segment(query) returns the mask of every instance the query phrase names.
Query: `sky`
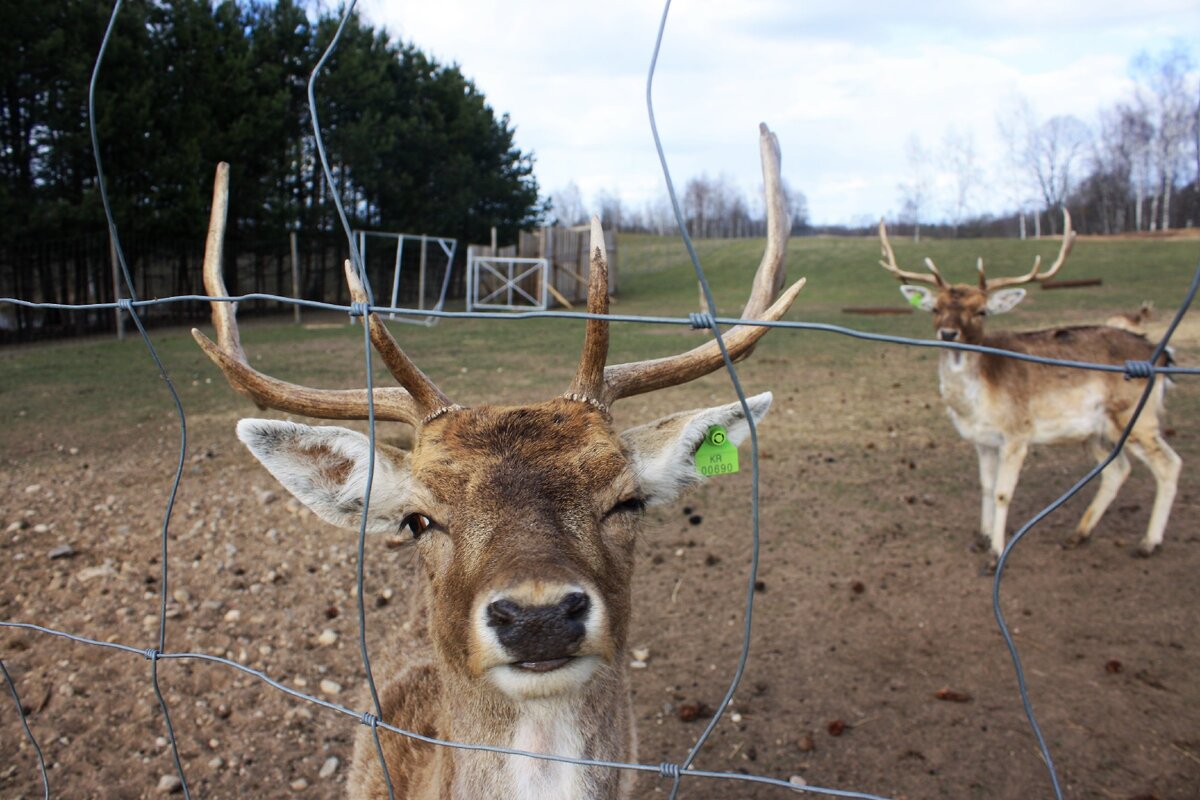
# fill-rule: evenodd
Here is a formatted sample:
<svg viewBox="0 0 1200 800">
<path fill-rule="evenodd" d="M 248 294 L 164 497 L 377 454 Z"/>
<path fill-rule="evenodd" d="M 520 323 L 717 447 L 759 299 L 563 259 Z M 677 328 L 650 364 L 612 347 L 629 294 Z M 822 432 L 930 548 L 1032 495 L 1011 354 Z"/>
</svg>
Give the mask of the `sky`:
<svg viewBox="0 0 1200 800">
<path fill-rule="evenodd" d="M 912 175 L 905 148 L 914 134 L 925 148 L 936 151 L 948 130 L 971 136 L 987 177 L 971 210 L 996 212 L 1014 207 L 997 120 L 1013 112 L 1015 98 L 1026 98 L 1040 119 L 1068 113 L 1094 125 L 1098 112 L 1132 95 L 1131 61 L 1140 52 L 1159 53 L 1182 41 L 1200 62 L 1200 0 L 966 0 L 801 2 L 797 0 L 676 0 L 671 6 L 654 80 L 653 105 L 676 190 L 691 176 L 726 177 L 752 199 L 762 194 L 756 126 L 765 121 L 780 137 L 785 181 L 805 194 L 812 223 L 857 224 L 900 212 L 899 185 Z M 601 191 L 614 192 L 635 209 L 665 192 L 646 112 L 646 77 L 663 6 L 653 0 L 473 0 L 359 0 L 362 16 L 445 63 L 457 63 L 499 114 L 510 114 L 519 148 L 536 156 L 535 174 L 546 196 L 574 181 L 588 205 Z"/>
</svg>

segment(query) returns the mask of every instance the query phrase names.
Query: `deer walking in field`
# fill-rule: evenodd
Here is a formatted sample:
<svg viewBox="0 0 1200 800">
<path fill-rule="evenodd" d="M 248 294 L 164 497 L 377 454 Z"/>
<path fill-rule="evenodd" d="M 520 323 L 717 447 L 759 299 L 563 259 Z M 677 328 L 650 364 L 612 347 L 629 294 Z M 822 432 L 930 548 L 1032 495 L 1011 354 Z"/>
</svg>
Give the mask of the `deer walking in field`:
<svg viewBox="0 0 1200 800">
<path fill-rule="evenodd" d="M 411 362 L 374 313 L 367 320 L 373 345 L 402 388 L 375 388 L 376 419 L 406 422 L 417 431 L 411 452 L 380 445 L 376 450 L 367 528 L 372 533 L 407 532 L 416 550 L 423 596 L 421 651 L 392 656 L 397 668 L 379 674 L 383 722 L 442 739 L 580 758 L 627 761 L 637 758 L 630 698 L 627 646 L 635 543 L 645 506 L 668 503 L 699 479 L 694 455 L 711 425 L 724 426 L 735 445 L 750 433 L 741 404 L 681 412 L 617 434 L 609 408 L 624 397 L 688 382 L 721 368 L 724 362 L 715 341 L 670 358 L 607 366 L 608 321 L 588 320 L 577 374 L 565 395 L 533 405 L 463 407 L 452 402 Z M 381 730 L 383 756 L 397 797 L 529 800 L 627 797 L 633 773 L 429 745 Z M 369 460 L 368 438 L 347 429 L 244 418 L 237 426 L 238 437 L 280 482 L 327 523 L 358 531 Z M 367 419 L 367 390 L 322 390 L 289 384 L 255 371 L 241 349 L 233 306 L 212 303 L 217 344 L 193 330 L 198 342 L 236 389 L 263 407 L 325 419 Z M 760 140 L 768 213 L 768 241 L 743 318 L 777 320 L 787 311 L 803 285 L 803 279 L 782 292 L 788 221 L 781 193 L 778 142 L 763 125 Z M 371 731 L 364 726 L 356 742 L 347 793 L 354 798 L 387 797 Z M 227 295 L 220 270 L 227 165 L 219 169 L 205 262 L 205 287 L 211 297 Z M 607 262 L 599 220 L 592 220 L 588 312 L 607 313 Z M 767 328 L 738 325 L 723 336 L 731 357 L 745 357 Z M 748 400 L 755 421 L 766 415 L 772 396 L 766 392 Z M 367 299 L 357 275 L 347 263 L 346 273 L 355 303 Z"/>
<path fill-rule="evenodd" d="M 1097 461 L 1102 461 L 1127 424 L 1145 386 L 1140 380 L 1127 380 L 1120 374 L 1040 365 L 1000 356 L 966 351 L 943 350 L 939 363 L 940 392 L 957 432 L 977 448 L 982 495 L 981 535 L 990 542 L 989 568 L 993 568 L 1005 544 L 1007 513 L 1029 445 L 1083 441 Z M 931 259 L 925 259 L 928 275 L 899 269 L 882 220 L 879 227 L 883 258 L 881 265 L 902 282 L 901 293 L 918 309 L 931 312 L 938 338 L 1053 358 L 1113 364 L 1149 360 L 1154 346 L 1142 335 L 1114 326 L 1067 326 L 1033 331 L 984 334 L 985 317 L 1010 311 L 1026 296 L 1020 285 L 1047 280 L 1059 271 L 1072 249 L 1074 237 L 1069 214 L 1064 207 L 1064 236 L 1058 257 L 1044 274 L 1038 257 L 1028 273 L 1019 277 L 987 279 L 982 258 L 977 261 L 978 286 L 947 284 Z M 1161 546 L 1181 469 L 1181 458 L 1166 444 L 1160 428 L 1165 382 L 1160 380 L 1133 429 L 1126 447 L 1149 467 L 1156 481 L 1156 493 L 1148 528 L 1138 552 L 1149 556 Z M 1131 471 L 1124 451 L 1101 474 L 1100 486 L 1066 546 L 1076 546 L 1086 541 Z M 1169 363 L 1168 354 L 1159 363 Z"/>
</svg>

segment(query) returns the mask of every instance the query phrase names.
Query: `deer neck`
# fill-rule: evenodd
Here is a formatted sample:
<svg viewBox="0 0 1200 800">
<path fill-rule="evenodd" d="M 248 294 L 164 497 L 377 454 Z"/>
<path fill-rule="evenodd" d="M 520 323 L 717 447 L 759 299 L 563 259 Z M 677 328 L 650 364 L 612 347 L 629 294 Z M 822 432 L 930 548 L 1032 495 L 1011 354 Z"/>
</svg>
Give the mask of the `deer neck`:
<svg viewBox="0 0 1200 800">
<path fill-rule="evenodd" d="M 447 677 L 444 687 L 440 728 L 447 739 L 575 758 L 628 762 L 635 757 L 626 660 L 622 654 L 616 666 L 602 666 L 586 684 L 574 692 L 543 699 L 514 701 L 487 684 L 460 676 Z M 549 800 L 559 798 L 574 800 L 614 800 L 622 795 L 622 775 L 614 770 L 484 752 L 457 750 L 443 751 L 443 784 L 453 798 L 512 798 L 516 800 Z"/>
<path fill-rule="evenodd" d="M 981 361 L 982 355 L 976 352 L 946 349 L 941 353 L 939 363 L 939 387 L 941 395 L 952 413 L 957 417 L 970 417 L 975 415 L 979 410 L 983 388 Z"/>
</svg>

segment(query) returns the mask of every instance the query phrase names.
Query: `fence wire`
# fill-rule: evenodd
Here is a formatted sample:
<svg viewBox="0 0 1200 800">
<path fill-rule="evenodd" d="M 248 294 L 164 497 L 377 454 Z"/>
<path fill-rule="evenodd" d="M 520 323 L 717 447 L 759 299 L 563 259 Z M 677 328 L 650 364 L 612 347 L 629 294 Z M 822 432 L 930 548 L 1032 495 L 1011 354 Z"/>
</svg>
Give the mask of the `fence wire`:
<svg viewBox="0 0 1200 800">
<path fill-rule="evenodd" d="M 353 718 L 370 727 L 390 798 L 394 796 L 379 737 L 380 729 L 429 744 L 470 751 L 481 751 L 575 765 L 657 774 L 671 781 L 671 799 L 677 796 L 684 779 L 708 779 L 768 785 L 825 796 L 885 800 L 870 793 L 800 784 L 767 776 L 693 769 L 693 764 L 736 693 L 749 655 L 759 555 L 759 457 L 756 425 L 722 336 L 721 325 L 747 325 L 831 333 L 874 342 L 984 353 L 1039 364 L 1123 374 L 1128 379 L 1144 379 L 1147 383 L 1131 418 L 1106 459 L 1090 470 L 1062 495 L 1029 520 L 1009 540 L 998 561 L 992 588 L 993 614 L 1011 656 L 1023 707 L 1046 765 L 1056 799 L 1063 800 L 1056 769 L 1034 713 L 1019 653 L 1001 610 L 1000 599 L 1004 571 L 1011 552 L 1037 524 L 1081 490 L 1118 456 L 1152 393 L 1158 376 L 1199 375 L 1200 369 L 1157 364 L 1200 287 L 1200 264 L 1184 299 L 1149 361 L 1130 361 L 1120 365 L 1047 358 L 977 345 L 876 334 L 836 325 L 796 321 L 761 321 L 719 316 L 706 277 L 683 221 L 655 120 L 652 91 L 654 74 L 670 8 L 670 0 L 665 2 L 647 78 L 646 101 L 651 130 L 679 229 L 710 312 L 683 317 L 593 314 L 576 312 L 538 311 L 512 313 L 436 311 L 375 305 L 369 282 L 327 164 L 315 101 L 316 80 L 337 46 L 341 33 L 354 11 L 356 0 L 348 4 L 337 32 L 311 74 L 308 89 L 310 112 L 322 165 L 344 227 L 352 262 L 366 290 L 369 302 L 340 305 L 260 293 L 214 298 L 202 295 L 181 295 L 151 300 L 138 300 L 111 213 L 95 127 L 94 91 L 104 55 L 123 1 L 116 0 L 94 67 L 89 88 L 89 122 L 102 200 L 128 297 L 113 303 L 77 304 L 39 303 L 0 296 L 0 302 L 30 308 L 74 311 L 118 309 L 130 315 L 175 405 L 180 431 L 179 459 L 163 515 L 161 530 L 161 586 L 156 645 L 145 648 L 99 640 L 26 622 L 0 620 L 0 627 L 31 631 L 85 645 L 139 655 L 150 661 L 150 682 L 161 711 L 183 796 L 192 797 L 177 747 L 168 707 L 159 687 L 157 667 L 160 660 L 185 660 L 216 664 L 244 673 L 289 696 Z M 752 541 L 740 653 L 726 694 L 699 738 L 680 763 L 644 764 L 568 757 L 475 743 L 447 741 L 393 726 L 384 720 L 372 674 L 367 644 L 364 590 L 366 520 L 374 476 L 375 426 L 370 338 L 365 315 L 378 312 L 407 316 L 509 320 L 548 318 L 685 326 L 709 330 L 721 351 L 729 377 L 750 428 L 752 475 L 751 497 Z M 370 458 L 357 546 L 356 579 L 360 652 L 375 712 L 356 710 L 298 691 L 234 660 L 206 653 L 167 650 L 166 634 L 168 586 L 168 542 L 171 517 L 183 471 L 187 445 L 186 414 L 169 375 L 139 317 L 139 309 L 160 304 L 197 301 L 235 303 L 260 298 L 311 308 L 342 311 L 363 320 Z M 45 798 L 50 798 L 50 784 L 43 754 L 30 725 L 15 682 L 1 660 L 0 665 L 26 736 L 35 750 Z"/>
</svg>

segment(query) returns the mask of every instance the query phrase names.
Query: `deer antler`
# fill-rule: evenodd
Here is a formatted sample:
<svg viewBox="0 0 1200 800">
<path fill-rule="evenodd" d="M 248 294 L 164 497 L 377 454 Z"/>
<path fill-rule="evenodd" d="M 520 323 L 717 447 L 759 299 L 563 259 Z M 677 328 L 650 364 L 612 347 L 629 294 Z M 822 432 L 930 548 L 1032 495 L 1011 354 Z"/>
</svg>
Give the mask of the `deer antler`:
<svg viewBox="0 0 1200 800">
<path fill-rule="evenodd" d="M 588 324 L 583 355 L 570 391 L 578 399 L 594 401 L 604 407 L 618 399 L 688 382 L 719 369 L 724 363 L 719 344 L 713 341 L 671 357 L 604 367 L 607 351 L 607 320 L 591 320 Z M 750 297 L 741 315 L 745 319 L 778 320 L 786 312 L 805 283 L 803 278 L 775 297 L 784 283 L 786 247 L 790 224 L 782 189 L 778 140 L 763 123 L 760 127 L 760 151 L 767 204 L 767 245 L 754 279 Z M 598 220 L 593 220 L 588 310 L 592 313 L 607 313 L 607 260 Z M 722 336 L 732 360 L 747 357 L 757 342 L 769 329 L 763 326 L 737 325 Z"/>
<path fill-rule="evenodd" d="M 279 380 L 251 368 L 240 343 L 235 303 L 212 302 L 212 317 L 218 340 L 216 344 L 195 328 L 191 332 L 199 345 L 222 371 L 233 388 L 262 407 L 324 419 L 368 419 L 367 390 L 331 390 L 311 388 Z M 445 396 L 407 357 L 374 314 L 369 314 L 371 341 L 391 372 L 405 388 L 387 387 L 374 389 L 375 417 L 380 420 L 405 422 L 416 426 L 429 416 L 454 407 Z M 204 282 L 209 297 L 229 296 L 220 270 L 228 202 L 228 163 L 221 162 L 217 167 L 213 193 L 213 203 L 205 249 Z M 365 302 L 366 295 L 357 276 L 347 263 L 347 277 L 354 302 Z"/>
<path fill-rule="evenodd" d="M 881 249 L 884 259 L 878 263 L 903 283 L 927 283 L 941 288 L 946 285 L 939 271 L 931 259 L 926 258 L 925 262 L 930 274 L 908 272 L 900 269 L 897 264 L 893 250 L 887 235 L 885 223 L 881 217 L 878 230 L 881 243 Z"/>
<path fill-rule="evenodd" d="M 1024 275 L 1015 277 L 1007 278 L 986 279 L 983 272 L 982 259 L 980 259 L 978 266 L 981 287 L 987 291 L 1034 282 L 1043 282 L 1053 277 L 1062 267 L 1073 246 L 1076 234 L 1072 227 L 1069 211 L 1063 206 L 1064 228 L 1062 243 L 1058 256 L 1047 272 L 1039 274 L 1041 263 L 1040 255 L 1036 256 L 1031 270 Z"/>
</svg>

